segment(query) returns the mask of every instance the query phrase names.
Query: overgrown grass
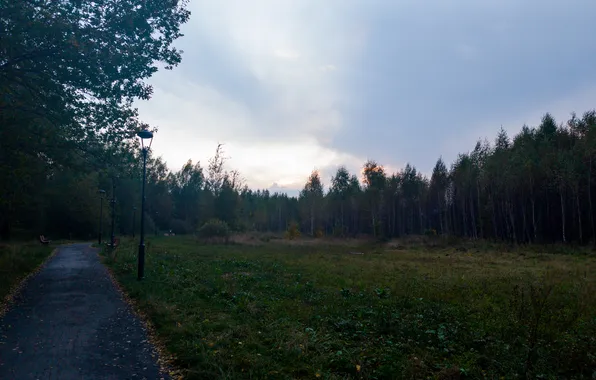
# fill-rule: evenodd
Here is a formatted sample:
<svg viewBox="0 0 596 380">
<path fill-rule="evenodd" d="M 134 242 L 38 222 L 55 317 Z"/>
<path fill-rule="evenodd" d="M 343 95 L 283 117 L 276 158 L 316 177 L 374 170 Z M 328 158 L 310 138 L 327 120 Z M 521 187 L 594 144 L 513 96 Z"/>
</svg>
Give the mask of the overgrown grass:
<svg viewBox="0 0 596 380">
<path fill-rule="evenodd" d="M 124 240 L 110 264 L 125 288 L 147 313 L 178 364 L 190 379 L 240 378 L 358 378 L 373 379 L 418 378 L 452 379 L 463 378 L 592 378 L 596 375 L 596 258 L 588 255 L 554 255 L 528 251 L 500 252 L 477 249 L 419 249 L 398 247 L 309 244 L 285 244 L 277 240 L 261 245 L 199 245 L 191 238 L 176 237 L 149 240 L 145 281 L 136 281 L 136 245 Z"/>
<path fill-rule="evenodd" d="M 0 244 L 0 301 L 4 299 L 8 294 L 12 287 L 43 262 L 47 258 L 54 248 L 54 245 L 46 246 L 42 245 L 38 242 L 19 243 Z"/>
</svg>

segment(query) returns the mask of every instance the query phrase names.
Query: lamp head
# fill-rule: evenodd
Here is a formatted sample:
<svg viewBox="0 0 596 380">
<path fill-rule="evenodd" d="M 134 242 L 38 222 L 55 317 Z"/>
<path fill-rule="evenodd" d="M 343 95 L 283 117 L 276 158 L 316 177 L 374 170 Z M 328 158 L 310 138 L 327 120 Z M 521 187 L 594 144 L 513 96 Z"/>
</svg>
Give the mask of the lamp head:
<svg viewBox="0 0 596 380">
<path fill-rule="evenodd" d="M 153 132 L 150 131 L 146 129 L 145 130 L 139 131 L 137 134 L 141 141 L 143 151 L 144 149 L 148 149 L 151 147 L 151 146 L 153 138 Z M 144 140 L 148 140 L 147 139 L 149 140 L 149 145 L 145 148 L 145 145 Z"/>
</svg>

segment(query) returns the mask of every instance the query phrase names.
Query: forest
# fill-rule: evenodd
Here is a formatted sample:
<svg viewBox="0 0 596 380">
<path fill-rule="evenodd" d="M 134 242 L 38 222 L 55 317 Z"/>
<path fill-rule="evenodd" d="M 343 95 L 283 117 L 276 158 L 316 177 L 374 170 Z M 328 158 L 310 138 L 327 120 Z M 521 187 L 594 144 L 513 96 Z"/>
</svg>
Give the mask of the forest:
<svg viewBox="0 0 596 380">
<path fill-rule="evenodd" d="M 298 197 L 247 188 L 239 171 L 229 170 L 223 144 L 217 147 L 212 158 L 204 165 L 190 161 L 177 171 L 169 171 L 163 158 L 151 156 L 148 160 L 146 213 L 149 233 L 173 232 L 177 234 L 194 233 L 208 221 L 215 219 L 225 222 L 235 232 L 260 231 L 283 233 L 290 229 L 298 229 L 304 236 L 363 237 L 382 239 L 421 234 L 446 235 L 474 239 L 488 239 L 520 243 L 564 243 L 587 244 L 595 240 L 592 163 L 596 154 L 596 111 L 587 111 L 581 118 L 574 115 L 564 124 L 559 124 L 547 113 L 537 127 L 524 126 L 511 140 L 501 128 L 493 144 L 480 140 L 471 151 L 460 154 L 449 166 L 439 157 L 429 179 L 409 164 L 396 173 L 388 173 L 379 162 L 364 162 L 361 173 L 351 173 L 344 167 L 338 168 L 327 190 L 317 170 L 311 173 Z M 141 159 L 137 142 L 132 139 L 103 147 L 99 145 L 91 152 L 66 155 L 60 145 L 40 144 L 38 139 L 31 139 L 32 130 L 3 128 L 0 137 L 2 147 L 0 159 L 2 191 L 2 238 L 34 236 L 39 233 L 57 237 L 88 238 L 97 236 L 100 208 L 103 203 L 103 231 L 108 231 L 113 213 L 117 234 L 132 235 L 139 227 Z"/>
</svg>

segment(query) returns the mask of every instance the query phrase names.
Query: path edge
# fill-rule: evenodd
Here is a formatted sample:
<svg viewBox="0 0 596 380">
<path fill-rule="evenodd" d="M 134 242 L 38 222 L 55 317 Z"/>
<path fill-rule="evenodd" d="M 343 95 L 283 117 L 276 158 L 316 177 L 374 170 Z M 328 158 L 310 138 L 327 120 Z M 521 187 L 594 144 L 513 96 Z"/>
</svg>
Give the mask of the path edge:
<svg viewBox="0 0 596 380">
<path fill-rule="evenodd" d="M 0 299 L 0 319 L 2 319 L 15 303 L 17 298 L 28 283 L 32 278 L 38 274 L 57 253 L 63 245 L 61 245 L 54 248 L 52 252 L 36 267 L 31 271 L 16 282 L 10 289 L 7 295 L 2 299 Z"/>
<path fill-rule="evenodd" d="M 99 258 L 100 262 L 106 269 L 111 281 L 124 302 L 130 307 L 131 311 L 142 323 L 146 331 L 149 343 L 154 347 L 157 354 L 157 361 L 162 375 L 166 375 L 175 380 L 179 380 L 184 379 L 183 371 L 176 366 L 174 362 L 174 356 L 167 350 L 165 342 L 159 338 L 155 327 L 146 313 L 144 313 L 138 302 L 129 295 L 117 279 L 115 274 L 112 268 L 104 262 L 106 257 L 100 254 L 102 249 L 90 246 L 89 248 L 95 251 Z"/>
</svg>

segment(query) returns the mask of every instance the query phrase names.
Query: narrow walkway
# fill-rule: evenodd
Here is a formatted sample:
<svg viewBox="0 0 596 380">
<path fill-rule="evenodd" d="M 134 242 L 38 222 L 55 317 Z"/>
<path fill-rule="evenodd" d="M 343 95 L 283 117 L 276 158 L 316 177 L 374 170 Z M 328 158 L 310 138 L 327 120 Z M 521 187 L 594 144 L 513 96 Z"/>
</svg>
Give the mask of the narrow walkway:
<svg viewBox="0 0 596 380">
<path fill-rule="evenodd" d="M 87 244 L 76 244 L 62 247 L 38 274 L 31 278 L 17 300 L 0 322 L 0 379 L 155 379 L 166 378 L 160 374 L 155 351 L 147 340 L 147 334 L 138 318 L 134 316 L 109 278 L 107 270 L 100 262 L 96 251 Z"/>
</svg>

